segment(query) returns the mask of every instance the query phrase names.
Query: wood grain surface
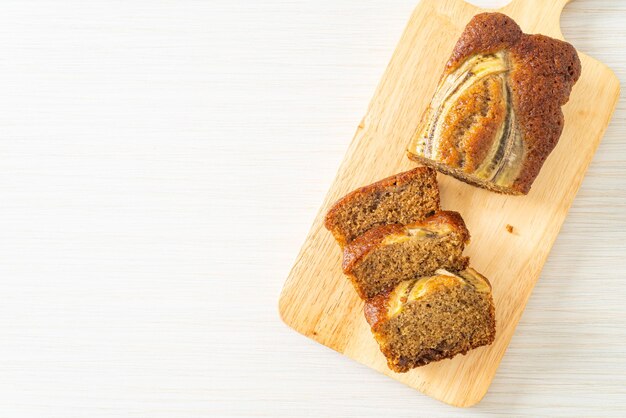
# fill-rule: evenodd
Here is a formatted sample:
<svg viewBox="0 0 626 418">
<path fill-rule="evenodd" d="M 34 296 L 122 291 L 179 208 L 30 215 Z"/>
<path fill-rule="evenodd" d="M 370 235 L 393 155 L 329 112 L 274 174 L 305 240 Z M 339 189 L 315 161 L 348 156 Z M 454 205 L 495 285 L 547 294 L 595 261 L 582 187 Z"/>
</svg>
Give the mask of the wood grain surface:
<svg viewBox="0 0 626 418">
<path fill-rule="evenodd" d="M 331 235 L 322 226 L 324 214 L 334 201 L 351 190 L 414 166 L 404 156 L 408 141 L 412 138 L 422 113 L 436 86 L 443 66 L 462 30 L 471 17 L 482 10 L 460 0 L 423 0 L 413 13 L 330 190 L 287 281 L 280 302 L 281 316 L 286 323 L 305 335 L 385 374 L 442 401 L 457 406 L 475 405 L 486 393 L 558 233 L 609 121 L 619 96 L 619 81 L 610 68 L 581 53 L 582 75 L 572 92 L 570 100 L 564 107 L 565 127 L 558 145 L 545 164 L 530 193 L 523 197 L 500 195 L 470 186 L 439 174 L 443 208 L 458 211 L 463 215 L 473 239 L 467 250 L 472 266 L 492 280 L 496 310 L 497 334 L 493 345 L 401 374 L 391 372 L 371 335 L 362 313 L 362 303 L 342 275 L 339 249 Z M 560 37 L 560 12 L 566 1 L 538 0 L 517 0 L 500 10 L 516 20 L 526 33 L 542 33 Z M 506 224 L 514 226 L 514 233 L 507 232 Z"/>
<path fill-rule="evenodd" d="M 449 417 L 626 417 L 626 189 L 626 103 L 621 99 L 485 398 L 471 409 L 450 407 L 293 331 L 280 320 L 276 303 L 286 278 L 413 10 L 418 0 L 164 0 L 4 0 L 0 2 L 0 196 L 0 416 L 13 418 L 208 417 L 432 418 Z M 626 3 L 622 0 L 574 0 L 565 7 L 561 19 L 563 35 L 580 50 L 612 67 L 622 82 L 626 81 Z M 471 0 L 481 7 L 502 7 L 508 0 Z"/>
</svg>

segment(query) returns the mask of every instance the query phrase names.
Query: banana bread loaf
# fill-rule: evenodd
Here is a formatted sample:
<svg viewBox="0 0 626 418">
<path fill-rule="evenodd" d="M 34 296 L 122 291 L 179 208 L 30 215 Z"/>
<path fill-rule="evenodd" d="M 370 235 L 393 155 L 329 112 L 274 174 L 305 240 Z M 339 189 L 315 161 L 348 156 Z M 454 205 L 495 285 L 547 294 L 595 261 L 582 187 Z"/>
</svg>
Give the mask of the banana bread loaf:
<svg viewBox="0 0 626 418">
<path fill-rule="evenodd" d="M 344 248 L 343 271 L 351 279 L 357 292 L 363 299 L 370 298 L 388 288 L 396 285 L 402 281 L 416 277 L 434 274 L 437 269 L 442 268 L 455 271 L 462 270 L 467 266 L 468 258 L 461 255 L 470 236 L 462 218 L 457 212 L 441 211 L 423 220 L 407 226 L 396 224 L 378 226 L 362 234 Z"/>
<path fill-rule="evenodd" d="M 441 269 L 434 276 L 424 277 L 402 282 L 393 289 L 380 294 L 366 302 L 364 312 L 382 352 L 387 358 L 389 368 L 397 372 L 405 372 L 413 368 L 446 358 L 451 358 L 458 354 L 466 354 L 469 350 L 493 343 L 495 336 L 495 311 L 491 291 L 491 285 L 487 279 L 469 267 L 455 274 Z"/>
<path fill-rule="evenodd" d="M 325 226 L 333 235 L 342 248 L 362 233 L 376 226 L 387 224 L 409 224 L 420 220 L 432 214 L 439 209 L 439 192 L 436 180 L 436 171 L 426 167 L 420 167 L 389 177 L 367 186 L 358 189 L 350 193 L 338 201 L 328 212 L 325 219 Z"/>
<path fill-rule="evenodd" d="M 575 48 L 568 43 L 545 36 L 524 34 L 514 20 L 500 13 L 483 13 L 477 15 L 469 22 L 457 43 L 448 62 L 432 99 L 407 150 L 409 158 L 474 185 L 502 193 L 519 195 L 528 193 L 543 164 L 556 145 L 563 129 L 564 117 L 561 108 L 569 99 L 570 91 L 580 76 L 581 65 Z"/>
</svg>

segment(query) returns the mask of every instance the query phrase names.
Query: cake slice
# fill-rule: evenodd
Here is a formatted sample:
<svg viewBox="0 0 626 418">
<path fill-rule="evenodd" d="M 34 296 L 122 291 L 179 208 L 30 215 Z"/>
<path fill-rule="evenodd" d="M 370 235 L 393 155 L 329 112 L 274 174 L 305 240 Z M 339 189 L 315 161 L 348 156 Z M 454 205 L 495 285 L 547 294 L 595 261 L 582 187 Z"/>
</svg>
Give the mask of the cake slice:
<svg viewBox="0 0 626 418">
<path fill-rule="evenodd" d="M 408 225 L 393 224 L 378 226 L 362 234 L 344 248 L 343 271 L 351 279 L 358 294 L 363 299 L 370 298 L 388 288 L 396 285 L 402 281 L 416 277 L 432 275 L 439 267 L 455 271 L 462 270 L 467 266 L 468 258 L 461 255 L 465 246 L 469 241 L 470 235 L 461 216 L 457 212 L 441 211 L 421 221 Z"/>
<path fill-rule="evenodd" d="M 440 270 L 434 275 L 401 282 L 394 289 L 378 295 L 366 302 L 364 311 L 368 322 L 383 354 L 386 356 L 389 368 L 397 372 L 405 372 L 413 368 L 460 354 L 466 354 L 469 350 L 493 343 L 495 336 L 495 311 L 489 281 L 473 269 L 469 268 L 457 273 Z"/>
<path fill-rule="evenodd" d="M 426 167 L 419 167 L 412 170 L 389 177 L 367 186 L 358 189 L 350 193 L 338 201 L 328 212 L 325 219 L 325 227 L 332 233 L 339 244 L 343 247 L 367 230 L 380 225 L 389 224 L 409 224 L 420 220 L 432 214 L 439 209 L 439 192 L 436 180 L 436 171 Z"/>
<path fill-rule="evenodd" d="M 563 129 L 564 117 L 561 108 L 568 101 L 571 90 L 581 74 L 581 65 L 575 48 L 568 43 L 545 36 L 524 34 L 514 20 L 500 13 L 483 13 L 477 15 L 469 22 L 457 43 L 448 62 L 432 99 L 407 150 L 409 158 L 471 184 L 501 193 L 521 195 L 528 193 L 544 162 L 556 145 Z"/>
</svg>

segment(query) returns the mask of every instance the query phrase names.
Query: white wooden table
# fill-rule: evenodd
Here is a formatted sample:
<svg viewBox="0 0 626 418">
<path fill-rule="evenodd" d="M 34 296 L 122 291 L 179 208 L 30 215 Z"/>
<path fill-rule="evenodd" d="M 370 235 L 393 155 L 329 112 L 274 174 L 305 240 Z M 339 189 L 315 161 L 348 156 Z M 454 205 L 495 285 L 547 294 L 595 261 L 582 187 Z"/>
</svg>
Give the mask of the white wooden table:
<svg viewBox="0 0 626 418">
<path fill-rule="evenodd" d="M 296 334 L 279 321 L 276 305 L 280 289 L 416 0 L 305 0 L 49 1 L 2 0 L 0 8 L 0 298 L 0 417 L 219 417 L 284 416 L 415 417 L 511 415 L 520 416 L 626 416 L 626 106 L 620 103 L 487 397 L 473 409 L 461 410 L 439 403 Z M 578 48 L 611 66 L 626 81 L 626 3 L 622 0 L 576 0 L 567 7 L 562 17 L 563 34 Z M 494 7 L 506 0 L 475 0 L 476 4 Z"/>
</svg>

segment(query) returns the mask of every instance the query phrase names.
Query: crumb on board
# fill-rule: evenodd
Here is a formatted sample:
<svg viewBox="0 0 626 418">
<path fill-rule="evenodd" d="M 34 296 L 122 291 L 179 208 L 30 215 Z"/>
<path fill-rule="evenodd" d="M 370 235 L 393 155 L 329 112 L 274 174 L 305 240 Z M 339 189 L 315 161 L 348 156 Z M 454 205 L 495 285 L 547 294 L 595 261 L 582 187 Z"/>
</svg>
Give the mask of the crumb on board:
<svg viewBox="0 0 626 418">
<path fill-rule="evenodd" d="M 506 225 L 506 230 L 510 233 L 512 234 L 514 230 L 513 226 L 509 224 Z"/>
</svg>

